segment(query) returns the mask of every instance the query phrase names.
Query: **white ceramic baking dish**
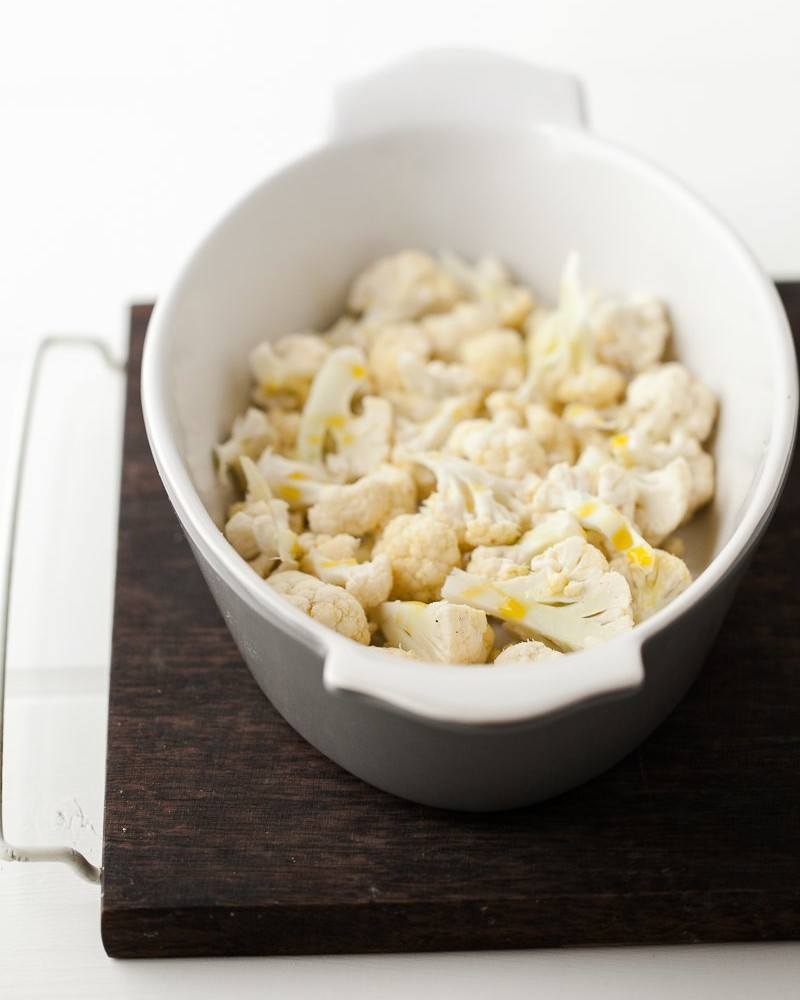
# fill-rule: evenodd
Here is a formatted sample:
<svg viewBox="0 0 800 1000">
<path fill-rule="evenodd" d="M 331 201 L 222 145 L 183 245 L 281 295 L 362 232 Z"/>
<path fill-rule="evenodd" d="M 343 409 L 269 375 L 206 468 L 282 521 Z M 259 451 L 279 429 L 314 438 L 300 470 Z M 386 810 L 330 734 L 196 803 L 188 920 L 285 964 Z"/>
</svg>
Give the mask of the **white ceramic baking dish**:
<svg viewBox="0 0 800 1000">
<path fill-rule="evenodd" d="M 692 682 L 721 623 L 742 572 L 775 507 L 790 461 L 797 411 L 796 363 L 787 322 L 773 285 L 730 229 L 686 187 L 637 157 L 595 137 L 585 129 L 579 85 L 573 79 L 495 56 L 436 51 L 412 58 L 346 88 L 337 96 L 332 142 L 264 181 L 229 212 L 205 238 L 156 307 L 146 339 L 141 392 L 149 440 L 161 477 L 203 573 L 249 668 L 272 704 L 305 738 L 348 770 L 380 788 L 430 805 L 483 810 L 517 806 L 555 795 L 598 773 L 635 747 L 671 710 Z M 216 480 L 210 454 L 248 398 L 247 352 L 258 340 L 328 323 L 340 312 L 349 279 L 377 255 L 407 247 L 450 248 L 468 257 L 494 251 L 545 298 L 555 298 L 558 273 L 569 250 L 578 249 L 588 283 L 604 290 L 650 290 L 668 300 L 675 324 L 675 353 L 719 394 L 721 412 L 714 443 L 719 477 L 714 505 L 686 533 L 695 581 L 685 594 L 630 633 L 589 651 L 541 664 L 472 668 L 398 661 L 328 631 L 275 596 L 225 541 L 219 527 L 228 500 Z"/>
</svg>

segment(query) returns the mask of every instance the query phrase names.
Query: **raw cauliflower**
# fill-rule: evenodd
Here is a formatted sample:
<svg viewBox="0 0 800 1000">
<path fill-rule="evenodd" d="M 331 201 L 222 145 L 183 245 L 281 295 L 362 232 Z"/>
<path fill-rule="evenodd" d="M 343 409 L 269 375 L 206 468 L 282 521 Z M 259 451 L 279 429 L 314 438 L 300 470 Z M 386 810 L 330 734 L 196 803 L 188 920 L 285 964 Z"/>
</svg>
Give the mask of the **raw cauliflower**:
<svg viewBox="0 0 800 1000">
<path fill-rule="evenodd" d="M 534 639 L 530 639 L 525 641 L 513 643 L 505 647 L 493 661 L 495 665 L 502 665 L 516 663 L 525 663 L 533 661 L 557 658 L 563 655 L 560 651 L 548 646 L 544 643 Z"/>
<path fill-rule="evenodd" d="M 424 422 L 435 415 L 443 403 L 458 398 L 474 400 L 475 410 L 480 404 L 482 392 L 478 381 L 470 371 L 462 365 L 438 360 L 424 362 L 411 352 L 401 351 L 396 359 L 399 387 L 386 392 L 386 398 L 391 401 L 399 415 L 411 421 Z"/>
<path fill-rule="evenodd" d="M 379 610 L 378 619 L 379 626 L 388 645 L 398 647 L 428 661 L 466 664 L 486 662 L 494 641 L 494 633 L 483 612 L 467 606 L 441 601 L 428 604 L 415 601 L 391 601 L 383 604 Z"/>
<path fill-rule="evenodd" d="M 443 447 L 454 430 L 464 421 L 472 417 L 478 409 L 480 401 L 474 394 L 443 399 L 438 405 L 432 416 L 422 424 L 406 420 L 398 420 L 396 438 L 395 459 L 402 461 L 417 452 L 433 451 Z"/>
<path fill-rule="evenodd" d="M 360 414 L 347 416 L 342 424 L 332 429 L 331 433 L 336 449 L 325 456 L 325 463 L 327 468 L 334 478 L 352 481 L 364 476 L 389 459 L 393 435 L 393 408 L 387 400 L 374 396 L 364 396 Z"/>
<path fill-rule="evenodd" d="M 263 476 L 273 493 L 279 498 L 286 501 L 293 510 L 306 508 L 320 499 L 324 493 L 325 487 L 332 485 L 334 481 L 326 468 L 288 458 L 271 449 L 267 449 L 260 457 L 257 464 L 259 472 Z"/>
<path fill-rule="evenodd" d="M 231 471 L 241 476 L 240 460 L 243 455 L 253 459 L 258 459 L 265 449 L 276 441 L 276 433 L 269 418 L 263 411 L 250 406 L 243 415 L 235 418 L 229 439 L 215 448 L 214 453 L 220 482 L 224 485 L 228 485 Z"/>
<path fill-rule="evenodd" d="M 589 324 L 598 360 L 625 372 L 642 372 L 661 360 L 670 334 L 670 322 L 664 303 L 650 296 L 632 296 L 628 298 L 609 298 L 601 300 L 590 311 Z"/>
<path fill-rule="evenodd" d="M 267 451 L 259 459 L 258 468 L 275 494 L 287 502 L 292 509 L 307 510 L 309 526 L 314 533 L 331 535 L 344 533 L 358 536 L 378 530 L 396 514 L 412 512 L 416 507 L 416 485 L 408 471 L 389 464 L 380 465 L 377 469 L 349 484 L 335 482 L 324 468 L 301 463 Z"/>
<path fill-rule="evenodd" d="M 289 508 L 285 501 L 272 498 L 269 487 L 250 458 L 242 455 L 241 466 L 246 485 L 245 501 L 232 506 L 224 530 L 225 536 L 236 550 L 260 576 L 267 577 L 279 564 L 292 568 L 299 553 L 298 539 L 289 522 Z"/>
<path fill-rule="evenodd" d="M 611 560 L 611 568 L 623 575 L 628 582 L 632 594 L 634 621 L 640 623 L 669 603 L 691 584 L 691 575 L 685 563 L 677 556 L 657 548 L 654 552 L 654 567 L 652 572 L 644 574 L 643 570 L 620 555 Z"/>
<path fill-rule="evenodd" d="M 686 520 L 689 512 L 692 492 L 692 478 L 689 466 L 684 458 L 678 456 L 661 469 L 651 470 L 626 469 L 613 463 L 606 463 L 599 469 L 597 492 L 598 497 L 614 505 L 635 523 L 646 540 L 652 545 L 658 545 Z"/>
<path fill-rule="evenodd" d="M 528 384 L 540 399 L 559 403 L 584 402 L 589 405 L 602 406 L 615 402 L 623 393 L 625 386 L 624 377 L 617 369 L 599 362 L 596 355 L 589 325 L 591 298 L 580 286 L 577 257 L 573 254 L 566 263 L 562 277 L 558 307 L 542 315 L 535 313 L 529 327 L 528 341 L 529 361 Z"/>
<path fill-rule="evenodd" d="M 684 366 L 676 362 L 670 362 L 656 367 L 637 376 L 627 388 L 626 405 L 631 417 L 632 425 L 653 441 L 668 441 L 677 431 L 702 442 L 710 435 L 716 416 L 716 398 L 710 389 L 690 374 Z"/>
<path fill-rule="evenodd" d="M 463 296 L 457 282 L 428 254 L 413 249 L 378 259 L 358 276 L 353 283 L 348 298 L 348 306 L 353 312 L 386 319 L 412 319 L 431 313 L 441 312 L 452 307 Z"/>
<path fill-rule="evenodd" d="M 537 487 L 532 498 L 533 512 L 542 513 L 566 509 L 567 499 L 574 491 L 591 494 L 596 486 L 596 476 L 591 468 L 585 465 L 572 465 L 562 462 L 551 466 L 543 480 Z"/>
<path fill-rule="evenodd" d="M 632 564 L 637 565 L 646 575 L 652 571 L 654 564 L 654 550 L 639 532 L 635 524 L 627 518 L 614 506 L 591 496 L 575 492 L 567 496 L 566 507 L 576 518 L 585 530 L 590 531 L 596 536 L 610 558 L 620 554 Z"/>
<path fill-rule="evenodd" d="M 525 375 L 525 353 L 522 339 L 518 331 L 507 329 L 492 329 L 467 340 L 462 346 L 460 353 L 462 362 L 487 389 L 512 389 L 520 385 Z"/>
<path fill-rule="evenodd" d="M 373 336 L 369 349 L 369 364 L 376 387 L 380 392 L 385 393 L 403 388 L 407 380 L 402 367 L 412 361 L 420 363 L 428 362 L 431 352 L 431 342 L 418 324 L 406 322 L 387 325 Z"/>
<path fill-rule="evenodd" d="M 396 600 L 430 602 L 438 600 L 441 595 L 441 586 L 451 569 L 460 565 L 461 559 L 457 533 L 447 522 L 439 520 L 425 513 L 398 515 L 386 525 L 373 550 L 373 554 L 386 556 L 391 564 L 393 578 L 392 597 Z"/>
<path fill-rule="evenodd" d="M 435 356 L 446 361 L 454 361 L 458 359 L 465 342 L 497 327 L 499 318 L 497 308 L 490 302 L 462 302 L 450 311 L 427 317 L 421 321 L 422 328 L 432 344 Z"/>
<path fill-rule="evenodd" d="M 568 426 L 555 414 L 546 407 L 540 404 L 528 404 L 524 410 L 527 426 L 544 451 L 548 467 L 561 462 L 572 464 L 576 456 L 576 444 Z"/>
<path fill-rule="evenodd" d="M 646 432 L 639 428 L 612 435 L 608 442 L 611 455 L 621 465 L 641 471 L 663 469 L 677 458 L 683 458 L 688 465 L 691 484 L 687 517 L 710 501 L 714 492 L 714 464 L 712 456 L 703 450 L 699 441 L 680 430 L 674 430 L 667 441 L 651 441 Z"/>
<path fill-rule="evenodd" d="M 608 452 L 609 435 L 629 425 L 629 415 L 623 406 L 616 405 L 599 408 L 579 403 L 571 403 L 565 406 L 561 414 L 562 424 L 567 427 L 580 452 L 590 447 L 599 448 Z"/>
<path fill-rule="evenodd" d="M 585 538 L 584 533 L 575 517 L 562 509 L 554 512 L 539 516 L 535 525 L 522 536 L 516 544 L 508 546 L 479 546 L 472 551 L 466 570 L 473 574 L 499 580 L 509 579 L 518 576 L 526 575 L 530 570 L 531 561 L 547 549 L 570 537 Z"/>
<path fill-rule="evenodd" d="M 341 587 L 323 582 L 316 577 L 296 570 L 289 570 L 273 574 L 268 580 L 268 584 L 297 608 L 310 617 L 345 636 L 365 645 L 370 643 L 371 635 L 365 611 L 357 599 Z"/>
<path fill-rule="evenodd" d="M 257 397 L 268 403 L 272 399 L 286 399 L 293 396 L 299 403 L 305 400 L 312 381 L 328 355 L 329 345 L 316 333 L 307 332 L 287 335 L 274 341 L 264 341 L 253 349 L 249 358 L 250 369 L 256 384 Z"/>
<path fill-rule="evenodd" d="M 610 570 L 603 554 L 583 539 L 570 538 L 553 546 L 532 561 L 529 574 L 502 581 L 496 581 L 454 569 L 445 582 L 442 592 L 446 600 L 470 605 L 503 620 L 511 630 L 528 638 L 543 638 L 566 651 L 581 649 L 630 629 L 633 624 L 630 587 L 622 575 Z"/>
<path fill-rule="evenodd" d="M 331 352 L 315 377 L 301 416 L 296 449 L 296 456 L 301 462 L 321 465 L 327 441 L 342 433 L 352 417 L 352 402 L 357 391 L 366 388 L 368 376 L 365 355 L 356 347 L 340 347 Z"/>
<path fill-rule="evenodd" d="M 260 576 L 265 577 L 280 563 L 287 566 L 296 565 L 297 550 L 294 541 L 296 537 L 289 524 L 288 515 L 288 506 L 281 500 L 259 501 L 244 504 L 242 508 L 234 511 L 225 524 L 224 533 L 229 542 Z"/>
<path fill-rule="evenodd" d="M 680 593 L 692 580 L 674 534 L 714 493 L 714 462 L 706 447 L 717 413 L 712 391 L 677 361 L 663 362 L 671 331 L 667 306 L 650 295 L 598 295 L 580 281 L 577 255 L 566 259 L 556 304 L 543 304 L 492 255 L 469 262 L 450 252 L 431 254 L 413 248 L 381 257 L 358 274 L 349 289 L 346 312 L 322 333 L 295 333 L 259 344 L 250 352 L 251 402 L 213 454 L 221 487 L 238 491 L 222 530 L 251 568 L 309 615 L 359 642 L 379 646 L 395 657 L 456 663 L 523 664 L 584 648 L 644 621 Z"/>
<path fill-rule="evenodd" d="M 608 405 L 621 396 L 625 386 L 624 379 L 616 369 L 607 365 L 596 364 L 587 366 L 576 372 L 568 373 L 559 383 L 555 398 L 560 403 L 567 403 L 585 400 L 591 405 L 600 406 Z"/>
<path fill-rule="evenodd" d="M 484 468 L 494 475 L 511 479 L 521 479 L 530 474 L 543 474 L 547 467 L 546 455 L 535 436 L 527 429 L 507 425 L 500 422 L 483 419 L 461 421 L 454 427 L 447 440 L 446 450 Z"/>
<path fill-rule="evenodd" d="M 348 485 L 326 485 L 319 490 L 318 499 L 308 510 L 308 522 L 312 531 L 321 534 L 337 534 L 344 533 L 358 536 L 378 530 L 398 514 L 414 512 L 417 496 L 414 480 L 407 471 L 388 464 L 380 467 L 374 472 Z"/>
<path fill-rule="evenodd" d="M 463 259 L 452 253 L 443 253 L 440 258 L 442 266 L 458 283 L 465 294 L 471 299 L 490 304 L 494 307 L 499 325 L 515 327 L 522 324 L 534 306 L 534 300 L 529 290 L 513 283 L 509 274 L 502 262 L 495 256 L 484 256 L 473 266 L 468 265 Z"/>
<path fill-rule="evenodd" d="M 361 544 L 360 539 L 345 533 L 333 536 L 302 536 L 299 544 L 306 550 L 300 565 L 302 570 L 317 577 L 324 582 L 340 586 L 354 596 L 365 609 L 370 609 L 387 600 L 392 589 L 392 566 L 387 556 L 374 553 L 371 560 L 359 561 L 358 556 Z"/>
<path fill-rule="evenodd" d="M 460 543 L 468 547 L 484 544 L 510 544 L 518 538 L 521 532 L 522 514 L 515 496 L 514 481 L 504 480 L 465 460 L 449 454 L 433 452 L 421 452 L 413 455 L 413 461 L 432 471 L 436 478 L 436 490 L 423 503 L 423 509 L 441 520 L 449 522 L 457 531 Z"/>
<path fill-rule="evenodd" d="M 302 415 L 298 412 L 273 408 L 267 414 L 270 426 L 274 433 L 273 447 L 279 452 L 285 454 L 294 453 Z"/>
</svg>

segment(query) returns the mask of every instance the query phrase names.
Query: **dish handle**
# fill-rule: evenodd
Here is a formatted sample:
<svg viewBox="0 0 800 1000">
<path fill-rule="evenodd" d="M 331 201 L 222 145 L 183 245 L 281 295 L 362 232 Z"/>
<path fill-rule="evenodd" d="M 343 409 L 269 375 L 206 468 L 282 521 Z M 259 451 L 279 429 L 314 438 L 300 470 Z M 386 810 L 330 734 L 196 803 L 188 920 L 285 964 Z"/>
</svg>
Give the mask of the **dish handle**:
<svg viewBox="0 0 800 1000">
<path fill-rule="evenodd" d="M 452 49 L 434 49 L 411 55 L 367 75 L 340 85 L 335 94 L 331 132 L 334 142 L 397 129 L 421 126 L 469 125 L 526 127 L 538 121 L 582 128 L 588 124 L 583 89 L 580 81 L 570 74 L 538 67 L 521 60 L 489 52 Z"/>
<path fill-rule="evenodd" d="M 79 874 L 91 882 L 99 882 L 103 871 L 76 849 L 65 846 L 33 846 L 13 845 L 6 840 L 3 831 L 3 731 L 6 670 L 10 624 L 9 617 L 14 569 L 15 548 L 21 495 L 32 422 L 43 361 L 51 349 L 58 346 L 96 350 L 111 371 L 125 374 L 125 363 L 114 358 L 105 342 L 100 339 L 75 335 L 47 336 L 38 345 L 33 363 L 26 401 L 14 475 L 5 563 L 3 571 L 2 620 L 0 627 L 0 860 L 34 862 L 62 862 L 68 864 Z"/>
<path fill-rule="evenodd" d="M 497 725 L 532 721 L 556 712 L 568 710 L 588 700 L 631 693 L 641 687 L 645 676 L 642 645 L 638 637 L 631 634 L 564 657 L 533 663 L 510 664 L 499 666 L 465 666 L 425 663 L 380 653 L 379 647 L 366 650 L 351 642 L 335 641 L 330 645 L 324 663 L 323 680 L 326 690 L 346 696 L 365 696 L 401 712 L 450 725 Z"/>
</svg>

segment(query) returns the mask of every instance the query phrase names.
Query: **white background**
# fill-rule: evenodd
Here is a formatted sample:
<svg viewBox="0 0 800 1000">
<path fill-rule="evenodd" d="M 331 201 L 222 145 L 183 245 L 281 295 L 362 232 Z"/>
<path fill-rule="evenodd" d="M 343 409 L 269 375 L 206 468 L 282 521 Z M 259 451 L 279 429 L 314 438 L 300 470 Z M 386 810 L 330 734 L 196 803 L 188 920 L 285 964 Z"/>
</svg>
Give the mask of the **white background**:
<svg viewBox="0 0 800 1000">
<path fill-rule="evenodd" d="M 6 514 L 10 471 L 31 349 L 44 332 L 71 330 L 99 334 L 122 351 L 128 303 L 154 298 L 183 254 L 229 203 L 266 173 L 322 139 L 335 83 L 423 45 L 483 46 L 573 71 L 586 82 L 592 127 L 670 167 L 724 213 L 776 277 L 800 276 L 800 7 L 789 0 L 732 3 L 559 0 L 548 2 L 283 2 L 27 2 L 3 6 L 0 55 L 0 505 Z M 21 561 L 14 601 L 6 766 L 7 833 L 22 840 L 75 842 L 97 858 L 102 814 L 101 784 L 117 487 L 120 386 L 96 361 L 59 355 L 47 369 L 21 536 Z M 800 949 L 793 945 L 449 956 L 151 963 L 110 962 L 99 944 L 99 892 L 60 868 L 0 864 L 0 997 L 217 997 L 225 986 L 240 995 L 382 997 L 437 994 L 583 997 L 782 997 L 791 995 L 800 976 Z"/>
</svg>

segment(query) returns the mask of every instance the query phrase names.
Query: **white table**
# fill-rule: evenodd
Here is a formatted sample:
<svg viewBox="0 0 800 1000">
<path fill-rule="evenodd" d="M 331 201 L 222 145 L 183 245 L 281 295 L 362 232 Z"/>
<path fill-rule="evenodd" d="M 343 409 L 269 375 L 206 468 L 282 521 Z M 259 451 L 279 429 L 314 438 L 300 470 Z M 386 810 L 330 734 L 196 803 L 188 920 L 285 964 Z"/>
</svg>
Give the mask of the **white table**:
<svg viewBox="0 0 800 1000">
<path fill-rule="evenodd" d="M 117 352 L 124 347 L 126 302 L 151 299 L 195 237 L 242 189 L 322 135 L 330 86 L 337 79 L 422 44 L 488 45 L 571 68 L 587 80 L 594 126 L 688 175 L 744 232 L 773 274 L 800 276 L 800 130 L 780 98 L 800 91 L 800 73 L 794 51 L 800 15 L 792 3 L 705 3 L 676 0 L 653 15 L 631 0 L 609 5 L 573 0 L 547 5 L 407 2 L 387 33 L 380 5 L 357 0 L 334 5 L 317 1 L 271 7 L 258 3 L 147 4 L 123 4 L 34 2 L 7 13 L 0 42 L 0 129 L 7 150 L 0 189 L 0 514 L 6 514 L 10 467 L 33 344 L 45 331 L 101 332 Z M 71 841 L 99 861 L 107 680 L 118 483 L 121 390 L 93 359 L 61 354 L 49 366 L 37 422 L 15 592 L 7 738 L 7 822 L 9 835 L 32 842 Z M 99 939 L 99 891 L 60 866 L 0 864 L 0 998 L 219 997 L 224 989 L 239 996 L 386 998 L 415 995 L 578 997 L 782 998 L 798 994 L 800 945 L 781 945 L 410 956 L 136 962 L 107 960 Z"/>
</svg>

